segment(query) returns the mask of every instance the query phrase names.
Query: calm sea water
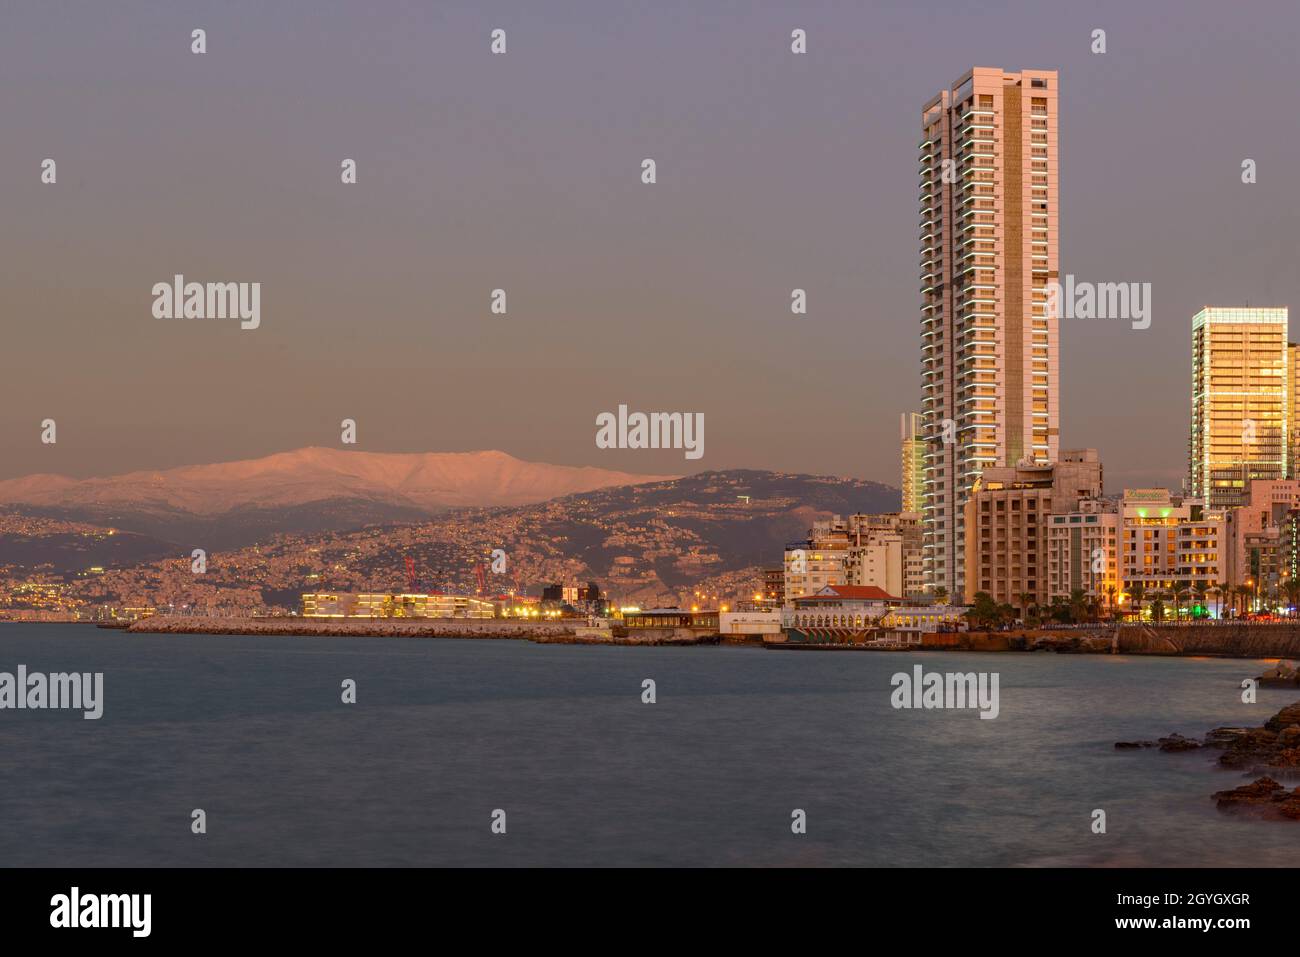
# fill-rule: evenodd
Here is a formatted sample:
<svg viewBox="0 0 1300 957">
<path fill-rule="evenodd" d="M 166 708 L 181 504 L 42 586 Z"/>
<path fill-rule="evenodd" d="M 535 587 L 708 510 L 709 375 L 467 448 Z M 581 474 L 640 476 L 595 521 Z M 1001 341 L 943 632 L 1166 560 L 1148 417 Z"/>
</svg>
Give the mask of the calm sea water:
<svg viewBox="0 0 1300 957">
<path fill-rule="evenodd" d="M 105 717 L 87 722 L 76 712 L 0 711 L 0 863 L 13 866 L 286 865 L 1294 865 L 1300 862 L 1300 825 L 1235 818 L 1216 811 L 1209 794 L 1246 779 L 1213 767 L 1214 753 L 1115 752 L 1114 741 L 1263 721 L 1297 694 L 1263 689 L 1257 706 L 1240 704 L 1238 681 L 1261 672 L 1259 662 L 1089 656 L 777 652 L 735 647 L 671 649 L 536 645 L 512 641 L 131 636 L 84 626 L 0 624 L 0 671 L 104 671 Z M 1002 714 L 994 721 L 966 712 L 893 710 L 889 677 L 919 662 L 930 670 L 1000 672 Z M 208 834 L 190 834 L 190 812 L 207 811 Z M 508 816 L 505 836 L 490 833 L 491 813 L 500 807 Z M 1092 809 L 1107 811 L 1108 834 L 1090 833 Z M 808 812 L 807 834 L 790 833 L 793 808 Z M 345 678 L 358 682 L 357 704 L 339 701 Z M 640 702 L 645 677 L 657 681 L 657 704 Z"/>
</svg>

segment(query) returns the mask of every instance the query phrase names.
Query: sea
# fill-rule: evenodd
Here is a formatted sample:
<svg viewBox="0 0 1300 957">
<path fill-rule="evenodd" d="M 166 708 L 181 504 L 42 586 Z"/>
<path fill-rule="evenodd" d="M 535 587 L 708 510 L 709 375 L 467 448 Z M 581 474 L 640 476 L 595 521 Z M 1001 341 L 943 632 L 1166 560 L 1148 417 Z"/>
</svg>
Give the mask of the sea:
<svg viewBox="0 0 1300 957">
<path fill-rule="evenodd" d="M 1300 862 L 1300 824 L 1220 813 L 1210 795 L 1250 779 L 1215 766 L 1216 752 L 1116 751 L 1114 742 L 1261 723 L 1300 693 L 1260 688 L 1257 704 L 1243 704 L 1240 683 L 1266 666 L 1250 660 L 1027 654 L 778 651 L 738 646 L 666 648 L 536 644 L 513 640 L 128 635 L 87 625 L 0 623 L 0 672 L 103 672 L 103 716 L 89 721 L 76 710 L 0 710 L 0 864 L 7 866 L 671 866 L 1030 867 L 1043 866 L 1294 866 Z M 997 674 L 1000 712 L 990 721 L 974 709 L 894 708 L 894 676 L 919 664 L 925 671 Z"/>
</svg>

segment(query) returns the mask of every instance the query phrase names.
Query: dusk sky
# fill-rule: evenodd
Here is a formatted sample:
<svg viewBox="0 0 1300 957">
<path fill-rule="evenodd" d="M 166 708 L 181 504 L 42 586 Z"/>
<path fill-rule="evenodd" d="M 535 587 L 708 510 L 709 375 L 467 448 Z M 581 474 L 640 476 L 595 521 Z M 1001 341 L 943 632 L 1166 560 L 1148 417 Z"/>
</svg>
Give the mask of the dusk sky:
<svg viewBox="0 0 1300 957">
<path fill-rule="evenodd" d="M 973 66 L 1060 70 L 1061 271 L 1092 282 L 1151 282 L 1154 321 L 1144 332 L 1121 320 L 1061 320 L 1061 448 L 1098 447 L 1110 492 L 1138 484 L 1178 486 L 1186 470 L 1191 315 L 1204 304 L 1299 306 L 1300 128 L 1289 111 L 1300 11 L 1293 2 L 1026 3 L 682 2 L 64 3 L 7 1 L 0 13 L 0 316 L 0 480 L 39 471 L 84 476 L 259 456 L 309 445 L 339 446 L 340 419 L 358 421 L 358 449 L 373 451 L 503 450 L 524 459 L 660 474 L 743 467 L 847 475 L 898 484 L 898 414 L 919 404 L 918 151 L 920 106 Z M 178 273 L 193 281 L 261 282 L 261 325 L 154 319 L 151 288 Z M 597 450 L 595 417 L 618 408 L 704 413 L 706 452 Z M 808 289 L 809 315 L 790 314 L 793 287 Z M 490 314 L 489 294 L 506 288 L 508 316 Z M 808 54 L 790 54 L 791 29 L 808 31 Z M 507 30 L 508 53 L 490 54 L 489 32 Z M 357 185 L 339 182 L 344 158 L 358 161 Z M 39 442 L 44 418 L 58 421 L 57 445 Z M 643 158 L 658 162 L 658 183 L 640 183 Z M 189 52 L 193 28 L 207 30 L 207 53 Z M 57 160 L 57 184 L 40 183 L 45 157 Z M 1258 162 L 1258 183 L 1240 182 L 1244 158 Z M 1107 31 L 1107 53 L 1089 51 L 1094 28 Z"/>
</svg>

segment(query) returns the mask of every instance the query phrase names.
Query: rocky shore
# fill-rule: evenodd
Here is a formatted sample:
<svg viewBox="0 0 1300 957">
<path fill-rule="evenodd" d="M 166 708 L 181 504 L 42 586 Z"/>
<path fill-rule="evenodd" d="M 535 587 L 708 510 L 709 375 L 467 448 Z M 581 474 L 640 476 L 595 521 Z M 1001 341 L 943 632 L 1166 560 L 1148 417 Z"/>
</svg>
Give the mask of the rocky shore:
<svg viewBox="0 0 1300 957">
<path fill-rule="evenodd" d="M 1176 733 L 1153 741 L 1145 740 L 1115 742 L 1115 749 L 1157 748 L 1162 751 L 1179 752 L 1211 748 L 1222 750 L 1217 760 L 1220 767 L 1260 776 L 1253 781 L 1235 788 L 1216 792 L 1212 795 L 1219 809 L 1229 811 L 1244 809 L 1283 819 L 1300 820 L 1300 787 L 1289 790 L 1273 777 L 1300 778 L 1300 701 L 1281 709 L 1261 727 L 1223 727 L 1214 729 L 1199 740 Z"/>
</svg>

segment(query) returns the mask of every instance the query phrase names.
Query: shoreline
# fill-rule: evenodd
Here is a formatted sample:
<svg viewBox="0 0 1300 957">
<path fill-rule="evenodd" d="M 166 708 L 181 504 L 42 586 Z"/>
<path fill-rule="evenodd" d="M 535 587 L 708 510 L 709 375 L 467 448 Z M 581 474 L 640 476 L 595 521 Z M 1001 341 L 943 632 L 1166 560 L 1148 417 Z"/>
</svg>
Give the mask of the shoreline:
<svg viewBox="0 0 1300 957">
<path fill-rule="evenodd" d="M 1160 657 L 1300 660 L 1300 623 L 1185 625 L 1111 625 L 1076 629 L 1003 632 L 943 632 L 923 634 L 917 644 L 872 645 L 862 641 L 816 643 L 766 640 L 769 636 L 706 633 L 683 628 L 629 629 L 617 626 L 592 627 L 582 620 L 556 621 L 525 621 L 505 619 L 329 619 L 254 617 L 209 618 L 154 615 L 137 621 L 27 621 L 4 619 L 0 624 L 84 625 L 131 634 L 193 634 L 308 637 L 371 637 L 529 640 L 540 644 L 572 644 L 626 646 L 696 646 L 735 645 L 777 650 L 904 651 L 931 652 L 1103 654 Z"/>
</svg>

